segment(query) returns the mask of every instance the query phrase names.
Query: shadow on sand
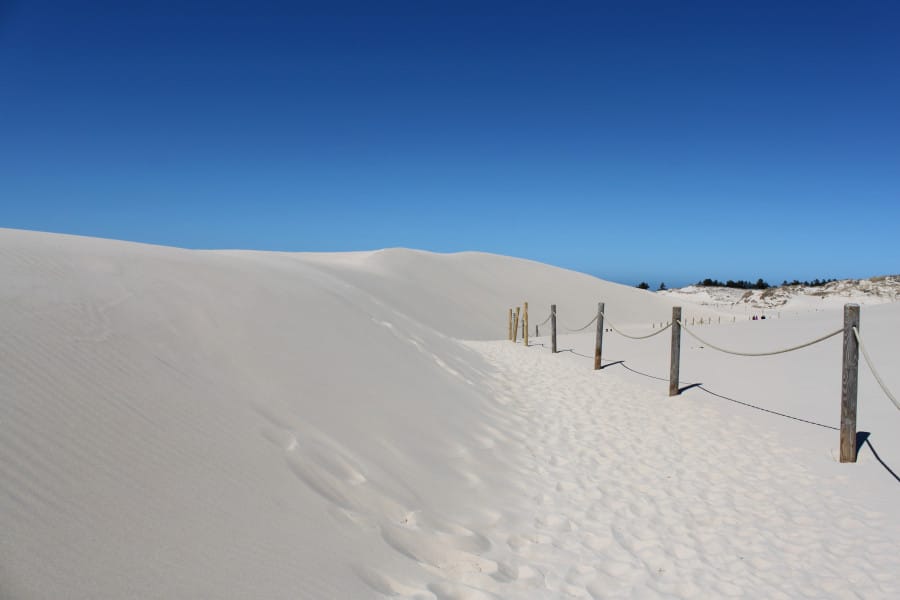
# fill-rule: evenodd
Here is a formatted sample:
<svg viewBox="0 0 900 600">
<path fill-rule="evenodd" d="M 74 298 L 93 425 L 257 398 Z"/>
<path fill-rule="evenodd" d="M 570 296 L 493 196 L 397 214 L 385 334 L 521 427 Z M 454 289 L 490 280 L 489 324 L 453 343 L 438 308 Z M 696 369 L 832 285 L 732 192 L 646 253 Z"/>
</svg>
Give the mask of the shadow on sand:
<svg viewBox="0 0 900 600">
<path fill-rule="evenodd" d="M 694 388 L 701 390 L 711 396 L 763 412 L 830 430 L 839 431 L 839 428 L 766 408 L 732 398 L 705 388 L 702 383 L 688 383 L 679 389 L 679 394 Z M 871 442 L 869 432 L 857 432 L 857 453 L 864 446 L 868 447 L 879 464 L 900 484 L 900 476 L 887 464 L 882 459 Z M 668 382 L 668 378 L 659 377 L 638 370 L 631 367 L 623 360 L 611 360 L 602 365 L 601 370 L 613 366 L 619 366 L 633 373 L 655 380 Z M 558 349 L 558 353 L 568 353 L 588 359 L 593 359 L 594 357 L 579 353 L 572 348 Z M 546 348 L 545 343 L 534 343 L 529 346 Z"/>
</svg>

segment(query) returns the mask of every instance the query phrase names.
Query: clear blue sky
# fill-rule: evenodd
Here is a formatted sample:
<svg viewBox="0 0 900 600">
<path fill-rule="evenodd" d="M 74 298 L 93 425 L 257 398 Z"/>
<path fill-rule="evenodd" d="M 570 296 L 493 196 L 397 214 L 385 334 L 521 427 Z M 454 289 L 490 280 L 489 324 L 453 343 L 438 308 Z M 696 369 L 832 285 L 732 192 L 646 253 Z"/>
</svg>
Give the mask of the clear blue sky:
<svg viewBox="0 0 900 600">
<path fill-rule="evenodd" d="M 900 270 L 900 2 L 429 2 L 192 2 L 0 0 L 0 226 L 90 235 L 196 248 L 244 248 L 327 251 L 403 246 L 439 251 L 480 250 L 532 258 L 627 283 L 682 284 L 704 278 L 766 279 L 867 276 Z"/>
</svg>

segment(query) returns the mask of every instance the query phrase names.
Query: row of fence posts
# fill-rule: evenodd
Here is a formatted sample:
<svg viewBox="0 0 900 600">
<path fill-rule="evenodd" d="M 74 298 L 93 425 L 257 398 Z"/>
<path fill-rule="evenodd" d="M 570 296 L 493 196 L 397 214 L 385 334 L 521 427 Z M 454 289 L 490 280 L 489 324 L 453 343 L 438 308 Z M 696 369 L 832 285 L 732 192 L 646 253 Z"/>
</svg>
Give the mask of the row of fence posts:
<svg viewBox="0 0 900 600">
<path fill-rule="evenodd" d="M 840 435 L 840 462 L 857 462 L 857 400 L 859 345 L 852 329 L 856 328 L 859 332 L 860 320 L 860 307 L 856 304 L 844 304 L 844 314 Z M 682 307 L 672 307 L 672 322 L 669 382 L 669 396 L 680 395 L 681 389 L 679 385 Z M 509 341 L 517 342 L 519 326 L 521 327 L 523 343 L 528 347 L 528 303 L 524 302 L 522 307 L 510 308 L 508 313 L 509 325 Z M 603 345 L 605 303 L 598 302 L 594 351 L 594 370 L 600 370 Z M 557 353 L 557 306 L 553 303 L 550 308 L 551 344 L 551 353 Z M 539 335 L 537 326 L 535 335 Z"/>
</svg>

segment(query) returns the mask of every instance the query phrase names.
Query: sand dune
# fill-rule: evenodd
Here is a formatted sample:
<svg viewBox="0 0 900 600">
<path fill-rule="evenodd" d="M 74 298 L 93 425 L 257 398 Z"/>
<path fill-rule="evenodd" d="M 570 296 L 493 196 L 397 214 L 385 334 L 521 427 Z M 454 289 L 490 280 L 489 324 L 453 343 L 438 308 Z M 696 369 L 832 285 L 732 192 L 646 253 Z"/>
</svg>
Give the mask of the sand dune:
<svg viewBox="0 0 900 600">
<path fill-rule="evenodd" d="M 479 253 L 441 255 L 401 249 L 330 255 L 187 250 L 60 235 L 0 229 L 0 478 L 0 596 L 8 598 L 364 598 L 385 596 L 452 599 L 578 597 L 842 596 L 891 597 L 898 592 L 896 487 L 874 460 L 839 466 L 830 455 L 837 438 L 763 427 L 759 421 L 715 404 L 701 405 L 699 414 L 679 410 L 655 388 L 628 375 L 585 369 L 577 352 L 591 344 L 590 334 L 564 339 L 572 352 L 557 355 L 504 342 L 506 308 L 529 299 L 535 321 L 556 301 L 562 322 L 575 326 L 592 317 L 599 299 L 622 326 L 643 327 L 670 314 L 671 299 L 538 263 Z M 896 354 L 879 336 L 873 343 L 896 389 Z M 628 360 L 656 365 L 653 352 L 636 351 Z M 882 330 L 897 326 L 897 312 L 887 305 Z M 879 425 L 893 428 L 895 415 L 885 410 Z M 611 337 L 610 353 L 628 351 Z"/>
</svg>

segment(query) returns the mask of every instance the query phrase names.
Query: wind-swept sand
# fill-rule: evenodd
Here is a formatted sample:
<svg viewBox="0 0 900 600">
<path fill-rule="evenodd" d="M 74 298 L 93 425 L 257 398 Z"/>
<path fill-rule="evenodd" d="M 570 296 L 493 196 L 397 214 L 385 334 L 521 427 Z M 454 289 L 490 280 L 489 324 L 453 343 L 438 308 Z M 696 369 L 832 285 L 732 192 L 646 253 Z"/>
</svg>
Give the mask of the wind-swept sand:
<svg viewBox="0 0 900 600">
<path fill-rule="evenodd" d="M 896 597 L 900 588 L 898 483 L 864 447 L 859 465 L 836 464 L 837 432 L 737 405 L 694 388 L 675 400 L 665 396 L 665 385 L 614 365 L 597 373 L 590 369 L 591 333 L 560 338 L 563 354 L 503 342 L 506 308 L 529 299 L 535 324 L 555 301 L 566 326 L 583 326 L 603 299 L 611 320 L 640 332 L 670 313 L 670 299 L 529 261 L 476 253 L 445 255 L 399 250 L 329 255 L 187 250 L 0 229 L 0 594 L 3 598 L 363 598 L 385 596 L 452 599 L 578 597 Z M 833 348 L 823 343 L 795 363 L 754 363 L 757 373 L 716 359 L 685 337 L 684 377 L 703 377 L 704 387 L 752 404 L 776 403 L 786 413 L 837 426 Z M 899 420 L 861 365 L 860 415 L 883 461 L 897 470 Z M 898 389 L 896 340 L 900 311 L 892 304 L 863 312 L 863 333 L 890 386 Z M 785 343 L 820 326 L 807 318 L 793 328 L 770 323 L 703 329 L 737 347 Z M 653 375 L 665 374 L 665 333 L 640 346 L 608 333 L 606 356 Z"/>
</svg>

